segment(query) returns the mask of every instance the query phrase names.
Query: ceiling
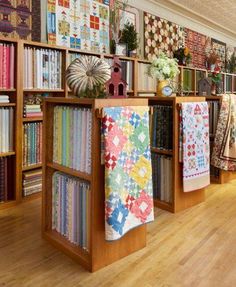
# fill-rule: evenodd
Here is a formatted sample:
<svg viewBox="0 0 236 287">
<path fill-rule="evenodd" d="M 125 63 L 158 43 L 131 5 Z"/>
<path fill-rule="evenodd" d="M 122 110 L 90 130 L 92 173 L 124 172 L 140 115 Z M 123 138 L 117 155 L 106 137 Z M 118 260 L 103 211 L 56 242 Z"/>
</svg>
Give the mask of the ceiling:
<svg viewBox="0 0 236 287">
<path fill-rule="evenodd" d="M 230 35 L 236 37 L 236 0 L 155 0 L 152 2 L 157 2 L 168 8 L 191 18 L 200 22 L 204 23 L 209 26 L 220 29 L 223 33 L 223 31 L 232 34 Z"/>
</svg>

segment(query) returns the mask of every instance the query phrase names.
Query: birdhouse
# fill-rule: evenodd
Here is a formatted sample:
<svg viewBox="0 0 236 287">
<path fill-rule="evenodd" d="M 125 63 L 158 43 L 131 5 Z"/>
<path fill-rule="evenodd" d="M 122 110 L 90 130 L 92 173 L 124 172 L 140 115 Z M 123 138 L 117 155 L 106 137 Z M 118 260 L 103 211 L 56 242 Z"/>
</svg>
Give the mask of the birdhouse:
<svg viewBox="0 0 236 287">
<path fill-rule="evenodd" d="M 114 57 L 113 64 L 111 68 L 112 72 L 111 73 L 111 79 L 106 82 L 106 90 L 108 97 L 113 98 L 126 98 L 127 96 L 127 82 L 123 79 L 122 78 L 122 69 L 120 61 L 118 57 Z"/>
<path fill-rule="evenodd" d="M 211 87 L 212 83 L 211 79 L 207 78 L 203 78 L 198 81 L 198 95 L 201 96 L 210 96 L 211 94 Z"/>
</svg>

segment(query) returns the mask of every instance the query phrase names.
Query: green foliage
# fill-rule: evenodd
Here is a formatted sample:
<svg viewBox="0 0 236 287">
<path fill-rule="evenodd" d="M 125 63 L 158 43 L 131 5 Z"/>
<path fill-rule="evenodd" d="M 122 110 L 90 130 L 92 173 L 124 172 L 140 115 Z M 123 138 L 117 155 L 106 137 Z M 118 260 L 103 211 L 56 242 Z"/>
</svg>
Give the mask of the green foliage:
<svg viewBox="0 0 236 287">
<path fill-rule="evenodd" d="M 128 23 L 124 25 L 124 29 L 122 31 L 122 35 L 120 40 L 122 43 L 126 43 L 128 47 L 128 51 L 132 51 L 137 49 L 139 45 L 138 37 L 138 33 L 137 33 L 134 25 L 129 23 Z"/>
<path fill-rule="evenodd" d="M 233 53 L 230 59 L 227 63 L 227 69 L 229 73 L 235 73 L 236 71 L 236 54 L 234 53 Z"/>
</svg>

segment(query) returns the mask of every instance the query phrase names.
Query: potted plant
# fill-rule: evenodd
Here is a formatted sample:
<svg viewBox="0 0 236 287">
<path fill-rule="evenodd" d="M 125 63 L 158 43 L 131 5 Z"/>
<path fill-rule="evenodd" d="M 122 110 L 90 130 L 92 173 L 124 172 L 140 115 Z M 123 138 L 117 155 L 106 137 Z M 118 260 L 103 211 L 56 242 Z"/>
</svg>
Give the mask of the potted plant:
<svg viewBox="0 0 236 287">
<path fill-rule="evenodd" d="M 212 72 L 213 72 L 219 59 L 218 60 L 218 56 L 215 52 L 211 52 L 207 58 L 206 60 L 207 64 L 207 69 L 211 71 Z"/>
<path fill-rule="evenodd" d="M 126 43 L 128 48 L 128 56 L 130 56 L 131 52 L 132 52 L 138 48 L 138 34 L 136 31 L 135 26 L 131 23 L 126 23 L 124 26 L 124 28 L 121 33 L 121 38 L 120 40 L 122 43 Z"/>
<path fill-rule="evenodd" d="M 160 96 L 164 96 L 168 95 L 168 96 L 172 93 L 172 89 L 170 88 L 170 81 L 172 81 L 179 74 L 179 70 L 178 66 L 177 59 L 173 59 L 169 58 L 166 54 L 162 53 L 160 53 L 159 57 L 152 60 L 151 64 L 148 68 L 148 75 L 158 80 L 157 91 L 157 95 Z M 165 90 L 165 87 L 169 87 L 167 88 Z M 170 89 L 171 89 L 171 93 L 170 94 Z"/>
<path fill-rule="evenodd" d="M 127 7 L 127 0 L 123 0 L 122 2 L 114 1 L 110 4 L 110 26 L 111 46 L 111 52 L 115 54 L 116 44 L 117 46 L 119 42 L 121 37 L 120 24 L 121 23 L 124 16 L 124 12 L 126 7 Z"/>
<path fill-rule="evenodd" d="M 208 74 L 212 81 L 212 93 L 214 94 L 218 94 L 222 92 L 221 90 L 222 80 L 222 76 L 220 67 L 217 65 L 216 65 L 213 71 L 209 72 L 209 74 Z"/>
<path fill-rule="evenodd" d="M 175 57 L 178 61 L 178 64 L 184 66 L 185 66 L 191 62 L 191 58 L 192 58 L 188 47 L 182 47 L 180 48 L 174 52 L 174 59 Z"/>
</svg>

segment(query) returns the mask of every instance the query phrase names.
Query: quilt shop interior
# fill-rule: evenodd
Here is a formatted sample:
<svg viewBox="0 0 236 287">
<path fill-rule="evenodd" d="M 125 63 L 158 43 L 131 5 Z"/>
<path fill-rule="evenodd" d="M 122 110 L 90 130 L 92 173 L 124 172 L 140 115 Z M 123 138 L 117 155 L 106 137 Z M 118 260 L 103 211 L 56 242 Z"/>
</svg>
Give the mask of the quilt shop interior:
<svg viewBox="0 0 236 287">
<path fill-rule="evenodd" d="M 236 5 L 234 0 L 206 1 L 163 0 L 41 0 L 1 0 L 0 5 L 0 253 L 0 286 L 182 286 L 236 286 L 234 271 L 236 267 L 235 253 L 236 219 L 236 100 Z M 89 273 L 99 271 L 93 276 Z"/>
</svg>

